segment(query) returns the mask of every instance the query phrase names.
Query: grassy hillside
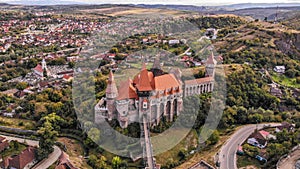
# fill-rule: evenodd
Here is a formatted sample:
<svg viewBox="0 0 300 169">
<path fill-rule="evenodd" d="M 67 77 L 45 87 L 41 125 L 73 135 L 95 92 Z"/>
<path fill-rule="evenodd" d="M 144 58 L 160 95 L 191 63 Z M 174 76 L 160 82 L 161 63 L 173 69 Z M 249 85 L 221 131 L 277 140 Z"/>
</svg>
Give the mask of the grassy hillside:
<svg viewBox="0 0 300 169">
<path fill-rule="evenodd" d="M 227 28 L 223 28 L 219 30 L 218 35 L 218 39 L 215 41 L 213 43 L 218 52 L 221 53 L 224 59 L 224 63 L 228 64 L 233 63 L 237 63 L 241 64 L 246 63 L 252 65 L 257 68 L 261 68 L 272 69 L 277 65 L 285 65 L 288 71 L 292 72 L 290 77 L 293 78 L 296 76 L 300 76 L 300 31 L 286 27 L 281 24 L 275 24 L 267 22 L 257 21 L 252 21 L 241 25 L 237 27 Z"/>
</svg>

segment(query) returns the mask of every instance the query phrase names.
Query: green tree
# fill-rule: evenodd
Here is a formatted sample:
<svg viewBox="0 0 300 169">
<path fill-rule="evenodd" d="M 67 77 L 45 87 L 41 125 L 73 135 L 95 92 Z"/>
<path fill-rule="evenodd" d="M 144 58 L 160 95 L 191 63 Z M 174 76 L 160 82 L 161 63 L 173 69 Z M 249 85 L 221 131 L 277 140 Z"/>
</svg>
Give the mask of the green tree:
<svg viewBox="0 0 300 169">
<path fill-rule="evenodd" d="M 119 52 L 118 48 L 114 47 L 110 50 L 110 53 L 114 53 L 115 54 L 119 53 Z"/>
<path fill-rule="evenodd" d="M 90 139 L 91 138 L 95 143 L 98 143 L 100 140 L 100 133 L 99 129 L 92 127 L 94 128 L 92 128 L 88 131 L 88 135 Z"/>
<path fill-rule="evenodd" d="M 299 84 L 300 84 L 300 76 L 296 78 L 296 83 Z"/>
<path fill-rule="evenodd" d="M 122 162 L 121 158 L 117 156 L 116 156 L 114 157 L 113 157 L 112 161 L 112 165 L 113 169 L 119 169 Z"/>
<path fill-rule="evenodd" d="M 28 86 L 29 85 L 25 82 L 19 82 L 16 86 L 17 89 L 19 90 L 23 90 L 27 88 Z"/>
<path fill-rule="evenodd" d="M 219 141 L 220 137 L 219 132 L 217 130 L 213 131 L 213 132 L 206 142 L 206 144 L 210 145 L 214 145 L 215 144 Z"/>
<path fill-rule="evenodd" d="M 54 130 L 53 126 L 52 125 L 49 121 L 45 121 L 43 125 L 41 126 L 37 132 L 40 139 L 39 142 L 39 148 L 37 152 L 38 156 L 37 155 L 38 160 L 40 160 L 48 157 L 48 156 L 52 151 L 53 153 L 54 148 L 53 147 L 55 142 L 58 135 L 58 132 Z"/>
</svg>

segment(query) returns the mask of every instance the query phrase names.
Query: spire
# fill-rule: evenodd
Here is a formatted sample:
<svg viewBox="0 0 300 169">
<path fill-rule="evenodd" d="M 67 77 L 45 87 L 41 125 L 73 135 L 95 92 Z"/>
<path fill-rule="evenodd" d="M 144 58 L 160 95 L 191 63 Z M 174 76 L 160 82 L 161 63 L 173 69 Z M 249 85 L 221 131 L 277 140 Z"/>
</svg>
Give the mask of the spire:
<svg viewBox="0 0 300 169">
<path fill-rule="evenodd" d="M 152 68 L 153 69 L 161 69 L 160 62 L 160 58 L 161 57 L 157 56 L 154 61 Z"/>
<path fill-rule="evenodd" d="M 216 62 L 213 52 L 213 50 L 211 54 L 208 58 L 206 64 L 209 65 L 207 64 L 212 65 L 216 65 L 217 61 Z"/>
<path fill-rule="evenodd" d="M 47 67 L 46 63 L 45 58 L 43 58 L 42 63 L 42 69 L 45 70 L 46 69 L 47 71 Z"/>
<path fill-rule="evenodd" d="M 141 70 L 145 70 L 146 68 L 146 63 L 143 63 L 142 68 Z"/>
<path fill-rule="evenodd" d="M 110 84 L 114 83 L 114 76 L 112 71 L 111 69 L 109 73 L 108 84 Z"/>
</svg>

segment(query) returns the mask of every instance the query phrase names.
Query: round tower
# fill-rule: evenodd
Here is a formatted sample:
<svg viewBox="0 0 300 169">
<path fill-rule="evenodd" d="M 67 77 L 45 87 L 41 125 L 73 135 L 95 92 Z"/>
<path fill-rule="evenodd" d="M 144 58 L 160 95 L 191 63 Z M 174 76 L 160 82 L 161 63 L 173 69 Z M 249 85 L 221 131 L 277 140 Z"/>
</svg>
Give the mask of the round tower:
<svg viewBox="0 0 300 169">
<path fill-rule="evenodd" d="M 111 120 L 112 120 L 114 114 L 116 109 L 115 108 L 115 101 L 118 95 L 118 92 L 114 78 L 113 72 L 111 70 L 109 74 L 108 82 L 106 90 L 106 105 L 108 113 L 108 119 Z"/>
</svg>

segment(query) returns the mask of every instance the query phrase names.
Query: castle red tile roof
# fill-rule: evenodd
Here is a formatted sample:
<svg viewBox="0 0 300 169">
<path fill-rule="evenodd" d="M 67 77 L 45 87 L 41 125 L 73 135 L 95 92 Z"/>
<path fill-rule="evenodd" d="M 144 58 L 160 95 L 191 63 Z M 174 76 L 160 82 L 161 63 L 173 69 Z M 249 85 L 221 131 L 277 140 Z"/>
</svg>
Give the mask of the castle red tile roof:
<svg viewBox="0 0 300 169">
<path fill-rule="evenodd" d="M 144 67 L 141 72 L 140 74 L 139 81 L 136 86 L 137 86 L 137 88 L 138 90 L 143 92 L 144 91 L 150 91 L 154 89 L 152 87 L 149 79 L 148 70 Z"/>
<path fill-rule="evenodd" d="M 119 94 L 118 95 L 117 100 L 132 99 L 136 99 L 138 98 L 138 94 L 137 96 L 136 90 L 132 84 L 132 80 L 130 79 L 126 80 L 128 81 L 121 82 L 119 90 Z"/>
<path fill-rule="evenodd" d="M 162 90 L 169 89 L 175 87 L 179 87 L 180 85 L 180 84 L 174 76 L 173 74 L 167 74 L 159 76 L 158 76 L 154 78 L 155 90 Z"/>
<path fill-rule="evenodd" d="M 212 77 L 205 77 L 203 78 L 196 79 L 190 80 L 186 80 L 185 83 L 187 85 L 195 85 L 203 83 L 207 83 L 215 81 L 214 80 L 214 78 Z"/>
</svg>

